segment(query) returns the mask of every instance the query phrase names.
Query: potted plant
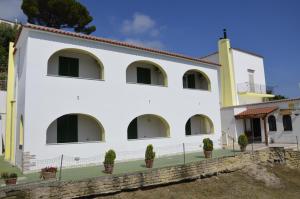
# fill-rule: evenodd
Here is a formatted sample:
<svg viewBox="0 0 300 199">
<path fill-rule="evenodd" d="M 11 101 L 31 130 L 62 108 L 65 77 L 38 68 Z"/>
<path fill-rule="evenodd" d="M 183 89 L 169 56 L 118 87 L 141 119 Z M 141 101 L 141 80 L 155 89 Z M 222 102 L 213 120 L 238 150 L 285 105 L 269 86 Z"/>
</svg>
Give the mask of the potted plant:
<svg viewBox="0 0 300 199">
<path fill-rule="evenodd" d="M 114 162 L 116 158 L 116 154 L 114 150 L 110 149 L 110 150 L 106 152 L 105 157 L 105 159 L 103 163 L 104 163 L 105 172 L 111 174 L 112 174 L 114 166 Z"/>
<path fill-rule="evenodd" d="M 204 149 L 205 158 L 212 158 L 213 145 L 213 141 L 211 139 L 207 138 L 203 139 L 203 151 Z"/>
<path fill-rule="evenodd" d="M 155 156 L 155 152 L 153 150 L 153 146 L 150 144 L 149 144 L 146 149 L 145 156 L 145 160 L 146 166 L 147 168 L 151 168 L 153 167 L 153 163 Z"/>
<path fill-rule="evenodd" d="M 6 185 L 9 185 L 16 184 L 17 180 L 17 175 L 16 173 L 12 173 L 4 172 L 5 173 L 1 173 L 1 178 L 3 178 L 5 182 Z"/>
<path fill-rule="evenodd" d="M 44 179 L 45 180 L 56 178 L 57 168 L 58 167 L 44 167 L 46 168 L 42 168 L 41 171 L 40 178 Z"/>
<path fill-rule="evenodd" d="M 245 151 L 248 144 L 248 139 L 246 135 L 245 134 L 241 134 L 238 139 L 238 143 L 240 147 L 240 149 L 243 153 Z"/>
</svg>

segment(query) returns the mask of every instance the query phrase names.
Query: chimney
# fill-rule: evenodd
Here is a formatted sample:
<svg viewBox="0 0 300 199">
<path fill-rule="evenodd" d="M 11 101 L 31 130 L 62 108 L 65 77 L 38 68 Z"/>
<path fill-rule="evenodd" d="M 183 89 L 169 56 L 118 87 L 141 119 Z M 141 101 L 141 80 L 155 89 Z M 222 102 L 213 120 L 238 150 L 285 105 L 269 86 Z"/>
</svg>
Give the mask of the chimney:
<svg viewBox="0 0 300 199">
<path fill-rule="evenodd" d="M 225 29 L 223 29 L 223 39 L 227 39 L 227 30 Z"/>
</svg>

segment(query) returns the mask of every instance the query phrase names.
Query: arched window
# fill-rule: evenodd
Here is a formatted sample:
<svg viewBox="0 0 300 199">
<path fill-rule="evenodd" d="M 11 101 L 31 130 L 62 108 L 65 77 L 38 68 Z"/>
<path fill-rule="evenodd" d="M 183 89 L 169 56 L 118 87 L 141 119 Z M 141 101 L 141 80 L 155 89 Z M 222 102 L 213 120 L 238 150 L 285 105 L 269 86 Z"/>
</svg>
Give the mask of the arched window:
<svg viewBox="0 0 300 199">
<path fill-rule="evenodd" d="M 129 83 L 145 84 L 156 85 L 167 86 L 167 76 L 165 72 L 160 65 L 147 61 L 137 61 L 132 63 L 127 67 L 126 74 L 126 82 Z"/>
<path fill-rule="evenodd" d="M 270 115 L 268 118 L 269 131 L 277 131 L 276 120 L 275 116 L 274 115 Z"/>
<path fill-rule="evenodd" d="M 150 114 L 146 114 L 137 117 L 132 120 L 128 127 L 127 131 L 127 135 L 128 139 L 141 139 L 146 138 L 165 137 L 169 137 L 169 126 L 165 119 L 159 116 Z"/>
<path fill-rule="evenodd" d="M 214 127 L 212 122 L 207 116 L 203 115 L 195 115 L 191 117 L 190 117 L 186 123 L 185 128 L 185 134 L 188 135 L 208 134 L 214 133 Z"/>
<path fill-rule="evenodd" d="M 50 124 L 47 130 L 47 134 L 46 143 L 74 143 L 79 142 L 100 141 L 104 141 L 104 130 L 100 122 L 99 122 L 94 118 L 88 115 L 82 114 L 68 114 L 62 116 L 58 118 Z"/>
<path fill-rule="evenodd" d="M 97 79 L 104 80 L 104 70 L 103 65 L 99 59 L 95 56 L 87 51 L 76 49 L 64 49 L 56 52 L 50 57 L 48 61 L 48 65 L 47 74 L 50 75 L 70 77 L 74 77 L 90 79 Z"/>
<path fill-rule="evenodd" d="M 183 88 L 193 89 L 206 90 L 211 90 L 210 81 L 206 74 L 197 70 L 190 70 L 186 72 L 185 73 L 183 76 Z"/>
<path fill-rule="evenodd" d="M 293 130 L 292 125 L 292 120 L 290 115 L 283 115 L 283 119 L 282 117 L 283 123 L 284 131 L 292 131 Z"/>
</svg>

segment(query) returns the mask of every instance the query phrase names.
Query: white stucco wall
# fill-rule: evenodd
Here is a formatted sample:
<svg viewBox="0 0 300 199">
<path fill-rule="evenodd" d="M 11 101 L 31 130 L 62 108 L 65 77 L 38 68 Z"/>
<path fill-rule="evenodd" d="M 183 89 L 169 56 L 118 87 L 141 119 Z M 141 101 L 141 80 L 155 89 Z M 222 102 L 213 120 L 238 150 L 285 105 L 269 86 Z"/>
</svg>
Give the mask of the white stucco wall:
<svg viewBox="0 0 300 199">
<path fill-rule="evenodd" d="M 158 155 L 182 152 L 182 143 L 187 143 L 187 151 L 192 149 L 188 148 L 188 143 L 196 143 L 197 150 L 202 150 L 199 146 L 204 138 L 209 137 L 214 141 L 215 148 L 219 148 L 221 143 L 221 125 L 219 99 L 218 74 L 219 67 L 169 57 L 161 55 L 156 55 L 146 52 L 108 45 L 97 42 L 83 40 L 34 31 L 30 31 L 29 34 L 26 64 L 26 89 L 24 122 L 25 138 L 24 151 L 29 152 L 39 159 L 46 159 L 63 154 L 71 156 L 86 157 L 95 156 L 103 153 L 112 147 L 117 153 L 117 160 L 137 158 L 144 158 L 144 152 L 147 144 L 153 144 L 155 149 L 159 151 Z M 105 142 L 61 145 L 46 145 L 46 130 L 50 123 L 62 115 L 70 113 L 79 113 L 91 115 L 101 122 L 105 130 Z M 78 48 L 90 52 L 102 61 L 104 68 L 104 81 L 99 81 L 84 79 L 47 76 L 47 63 L 50 56 L 57 51 L 65 48 Z M 154 114 L 163 117 L 168 123 L 170 127 L 170 138 L 127 141 L 127 128 L 133 118 L 146 114 Z M 146 60 L 156 63 L 161 66 L 168 76 L 168 87 L 154 86 L 126 83 L 126 67 L 137 60 Z M 213 121 L 215 133 L 209 135 L 185 136 L 185 123 L 192 115 L 201 114 L 208 116 Z M 182 77 L 185 72 L 192 69 L 199 69 L 209 77 L 211 84 L 211 91 L 183 89 L 182 84 Z"/>
</svg>

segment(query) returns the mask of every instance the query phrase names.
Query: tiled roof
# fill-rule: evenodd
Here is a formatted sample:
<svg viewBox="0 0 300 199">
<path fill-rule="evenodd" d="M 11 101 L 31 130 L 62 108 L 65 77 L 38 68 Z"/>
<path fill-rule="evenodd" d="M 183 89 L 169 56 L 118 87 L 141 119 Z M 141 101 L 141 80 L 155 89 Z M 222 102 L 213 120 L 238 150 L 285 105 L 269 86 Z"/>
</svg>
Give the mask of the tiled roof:
<svg viewBox="0 0 300 199">
<path fill-rule="evenodd" d="M 270 113 L 271 113 L 279 108 L 277 107 L 264 107 L 260 108 L 256 108 L 248 109 L 234 116 L 239 119 L 242 118 L 248 118 L 259 117 L 263 117 Z"/>
<path fill-rule="evenodd" d="M 52 28 L 36 25 L 30 24 L 26 24 L 21 27 L 40 31 L 49 32 L 62 35 L 69 36 L 81 39 L 85 39 L 99 42 L 117 46 L 139 50 L 153 53 L 177 58 L 195 62 L 217 66 L 220 66 L 220 64 L 191 57 L 188 56 L 175 53 L 149 48 L 144 47 L 131 44 L 124 42 L 109 39 L 78 33 L 63 30 L 59 29 Z M 18 39 L 17 39 L 15 43 L 17 43 Z"/>
</svg>

